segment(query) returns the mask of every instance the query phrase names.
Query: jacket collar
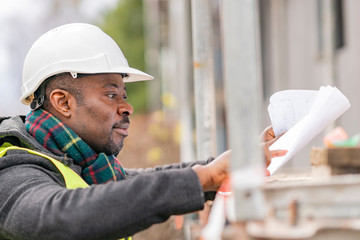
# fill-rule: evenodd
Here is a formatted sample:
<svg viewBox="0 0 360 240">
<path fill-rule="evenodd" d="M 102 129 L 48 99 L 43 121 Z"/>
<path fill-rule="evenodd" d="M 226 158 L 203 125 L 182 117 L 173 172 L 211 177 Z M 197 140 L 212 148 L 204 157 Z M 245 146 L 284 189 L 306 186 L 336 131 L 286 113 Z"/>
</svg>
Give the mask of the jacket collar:
<svg viewBox="0 0 360 240">
<path fill-rule="evenodd" d="M 4 142 L 8 142 L 14 145 L 21 147 L 27 148 L 41 152 L 51 157 L 56 159 L 64 164 L 68 166 L 74 165 L 73 160 L 65 155 L 64 157 L 57 156 L 52 153 L 46 149 L 29 134 L 27 132 L 24 124 L 25 120 L 25 116 L 16 116 L 12 117 L 0 117 L 0 147 Z M 75 169 L 81 171 L 81 167 L 76 165 Z"/>
</svg>

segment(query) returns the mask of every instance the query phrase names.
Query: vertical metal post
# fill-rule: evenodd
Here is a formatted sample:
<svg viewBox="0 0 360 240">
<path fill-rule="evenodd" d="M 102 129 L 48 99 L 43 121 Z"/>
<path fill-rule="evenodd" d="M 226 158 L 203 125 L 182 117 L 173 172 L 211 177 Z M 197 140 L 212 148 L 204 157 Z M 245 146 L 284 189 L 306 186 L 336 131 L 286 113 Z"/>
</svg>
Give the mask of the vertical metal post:
<svg viewBox="0 0 360 240">
<path fill-rule="evenodd" d="M 180 156 L 181 162 L 189 162 L 195 160 L 195 152 L 193 137 L 193 131 L 194 127 L 193 118 L 193 111 L 192 92 L 193 94 L 192 79 L 191 36 L 190 7 L 190 0 L 169 0 L 169 30 L 170 47 L 174 54 L 175 64 L 174 64 L 176 76 L 173 76 L 175 83 L 175 92 L 172 93 L 178 98 L 177 107 L 180 113 L 178 117 L 181 129 L 180 134 Z M 193 215 L 185 215 L 184 220 L 183 231 L 185 240 L 191 239 L 191 227 Z"/>
<path fill-rule="evenodd" d="M 210 4 L 209 0 L 191 0 L 192 18 L 192 31 L 194 67 L 194 84 L 195 100 L 196 122 L 197 152 L 197 159 L 205 159 L 212 155 L 212 157 L 216 155 L 215 103 L 214 76 L 213 53 L 213 33 L 211 4 Z"/>
<path fill-rule="evenodd" d="M 161 103 L 160 99 L 161 93 L 161 83 L 159 67 L 160 61 L 160 57 L 159 55 L 161 42 L 160 37 L 160 17 L 159 0 L 155 0 L 151 1 L 143 0 L 144 25 L 145 33 L 145 57 L 146 71 L 155 77 L 155 81 L 151 81 L 147 83 L 148 85 L 147 98 L 149 103 L 146 107 L 153 111 L 156 110 L 161 109 Z"/>
<path fill-rule="evenodd" d="M 286 0 L 277 0 L 269 2 L 271 10 L 270 15 L 271 19 L 269 20 L 274 23 L 270 25 L 272 33 L 272 36 L 274 40 L 270 41 L 270 45 L 273 50 L 272 54 L 273 56 L 269 64 L 272 69 L 273 75 L 274 89 L 286 89 L 288 84 L 288 80 L 287 71 L 288 67 L 287 60 L 287 42 L 286 36 L 287 32 L 286 28 L 287 24 L 286 13 Z"/>
<path fill-rule="evenodd" d="M 321 58 L 323 70 L 322 73 L 323 79 L 323 83 L 333 85 L 336 83 L 335 60 L 335 15 L 334 0 L 319 0 L 318 4 L 320 16 L 320 44 Z"/>
<path fill-rule="evenodd" d="M 192 65 L 191 58 L 190 13 L 190 0 L 169 0 L 169 15 L 173 22 L 172 27 L 169 31 L 171 40 L 175 54 L 176 62 L 176 78 L 178 93 L 178 107 L 180 112 L 179 119 L 181 128 L 180 145 L 180 157 L 182 162 L 187 162 L 194 161 L 195 155 L 194 151 L 193 138 L 192 104 L 191 97 L 193 88 L 191 87 L 192 73 L 191 69 Z"/>
<path fill-rule="evenodd" d="M 263 181 L 264 170 L 263 168 L 264 162 L 259 146 L 261 100 L 260 96 L 261 84 L 261 70 L 259 44 L 258 13 L 258 5 L 256 0 L 224 0 L 222 4 L 223 32 L 224 66 L 225 83 L 227 106 L 227 114 L 230 145 L 233 150 L 231 163 L 233 188 L 235 197 L 235 210 L 236 218 L 240 221 L 263 218 L 264 211 L 263 196 L 260 186 Z"/>
<path fill-rule="evenodd" d="M 320 44 L 321 57 L 322 77 L 322 81 L 324 85 L 334 85 L 337 83 L 336 78 L 337 78 L 336 73 L 335 43 L 335 7 L 334 0 L 318 0 L 318 4 L 320 19 L 319 23 L 320 33 Z M 334 122 L 328 125 L 325 131 L 327 132 L 334 128 L 337 122 Z"/>
</svg>

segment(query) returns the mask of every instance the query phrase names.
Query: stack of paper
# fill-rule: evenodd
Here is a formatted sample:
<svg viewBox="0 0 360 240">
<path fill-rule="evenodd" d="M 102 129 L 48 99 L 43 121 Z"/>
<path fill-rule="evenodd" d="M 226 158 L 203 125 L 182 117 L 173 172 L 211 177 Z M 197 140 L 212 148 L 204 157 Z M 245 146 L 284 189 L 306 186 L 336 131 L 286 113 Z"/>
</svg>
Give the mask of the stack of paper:
<svg viewBox="0 0 360 240">
<path fill-rule="evenodd" d="M 336 87 L 326 86 L 322 86 L 319 91 L 305 90 L 286 90 L 275 93 L 270 99 L 269 114 L 275 135 L 278 136 L 284 133 L 270 148 L 270 150 L 279 150 L 277 149 L 289 150 L 285 156 L 273 158 L 271 164 L 267 167 L 271 175 L 296 154 L 301 149 L 308 143 L 329 124 L 334 121 L 346 111 L 351 106 L 348 100 Z"/>
</svg>

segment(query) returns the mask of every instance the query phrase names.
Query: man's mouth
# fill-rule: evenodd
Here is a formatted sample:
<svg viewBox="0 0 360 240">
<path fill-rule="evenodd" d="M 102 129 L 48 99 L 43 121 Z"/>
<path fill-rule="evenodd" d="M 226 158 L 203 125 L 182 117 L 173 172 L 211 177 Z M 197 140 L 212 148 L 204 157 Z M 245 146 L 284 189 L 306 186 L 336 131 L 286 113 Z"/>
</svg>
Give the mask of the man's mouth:
<svg viewBox="0 0 360 240">
<path fill-rule="evenodd" d="M 127 135 L 128 137 L 128 129 L 130 124 L 128 123 L 122 123 L 120 124 L 115 124 L 113 128 L 114 131 L 119 134 L 126 137 Z"/>
</svg>

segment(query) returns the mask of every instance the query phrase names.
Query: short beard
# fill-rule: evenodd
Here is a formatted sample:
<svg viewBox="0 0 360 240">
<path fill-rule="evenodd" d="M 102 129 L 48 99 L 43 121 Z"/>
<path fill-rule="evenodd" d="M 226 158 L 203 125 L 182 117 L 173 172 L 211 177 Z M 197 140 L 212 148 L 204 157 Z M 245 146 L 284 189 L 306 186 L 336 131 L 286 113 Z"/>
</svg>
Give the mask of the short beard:
<svg viewBox="0 0 360 240">
<path fill-rule="evenodd" d="M 109 139 L 105 146 L 104 153 L 107 155 L 112 155 L 117 156 L 122 149 L 124 145 L 124 139 L 122 140 L 120 144 L 115 144 L 110 137 Z"/>
<path fill-rule="evenodd" d="M 111 136 L 113 135 L 113 129 L 110 134 L 107 142 L 105 146 L 105 151 L 104 151 L 106 155 L 112 155 L 117 156 L 122 149 L 124 145 L 124 141 L 126 136 L 124 136 L 119 144 L 115 144 L 115 140 L 114 142 Z M 122 119 L 121 123 L 130 123 L 130 121 L 128 116 L 126 116 Z"/>
</svg>

